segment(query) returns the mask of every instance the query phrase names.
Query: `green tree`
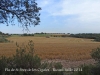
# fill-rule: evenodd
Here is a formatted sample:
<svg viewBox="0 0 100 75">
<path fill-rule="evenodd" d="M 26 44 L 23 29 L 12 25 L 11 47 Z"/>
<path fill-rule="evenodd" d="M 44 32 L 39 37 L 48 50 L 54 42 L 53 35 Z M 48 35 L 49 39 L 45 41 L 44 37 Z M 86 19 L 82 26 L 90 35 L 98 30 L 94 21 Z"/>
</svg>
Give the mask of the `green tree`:
<svg viewBox="0 0 100 75">
<path fill-rule="evenodd" d="M 41 8 L 37 6 L 37 4 L 35 0 L 0 0 L 0 23 L 1 23 L 5 24 L 5 22 L 8 27 L 9 24 L 13 25 L 17 24 L 14 22 L 18 21 L 17 22 L 22 25 L 23 28 L 28 30 L 28 26 L 34 25 L 34 26 L 39 24 L 40 20 L 40 16 L 39 18 L 40 15 L 39 10 L 40 12 Z"/>
</svg>

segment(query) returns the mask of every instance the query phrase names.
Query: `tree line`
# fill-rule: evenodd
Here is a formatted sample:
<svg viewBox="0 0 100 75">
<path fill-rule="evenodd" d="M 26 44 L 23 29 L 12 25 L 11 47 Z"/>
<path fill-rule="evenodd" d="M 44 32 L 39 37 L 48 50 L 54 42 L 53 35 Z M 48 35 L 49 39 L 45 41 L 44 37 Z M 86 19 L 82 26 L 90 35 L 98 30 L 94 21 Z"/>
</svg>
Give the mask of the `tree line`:
<svg viewBox="0 0 100 75">
<path fill-rule="evenodd" d="M 100 34 L 98 33 L 80 33 L 78 34 L 70 34 L 70 37 L 82 38 L 93 39 L 95 40 L 93 41 L 97 41 L 100 42 Z"/>
</svg>

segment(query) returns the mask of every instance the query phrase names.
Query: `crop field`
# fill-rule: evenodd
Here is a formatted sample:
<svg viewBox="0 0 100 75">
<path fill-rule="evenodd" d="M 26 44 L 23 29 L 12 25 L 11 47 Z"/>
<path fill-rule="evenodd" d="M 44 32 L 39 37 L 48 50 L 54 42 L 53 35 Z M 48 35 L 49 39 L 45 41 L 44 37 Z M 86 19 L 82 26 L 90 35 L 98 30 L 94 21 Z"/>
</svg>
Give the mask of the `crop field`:
<svg viewBox="0 0 100 75">
<path fill-rule="evenodd" d="M 10 37 L 6 39 L 8 39 L 13 42 L 5 43 L 0 43 L 0 56 L 3 55 L 8 56 L 6 57 L 11 56 L 14 54 L 15 54 L 17 46 L 16 48 L 16 41 L 20 46 L 22 43 L 27 44 L 27 43 L 29 40 L 33 40 L 34 44 L 35 54 L 36 54 L 42 59 L 57 59 L 72 60 L 80 60 L 91 59 L 91 58 L 90 54 L 92 50 L 98 47 L 100 47 L 100 42 L 96 42 L 92 40 L 94 39 L 85 39 L 79 38 L 63 37 L 52 37 L 48 38 L 44 37 Z"/>
</svg>

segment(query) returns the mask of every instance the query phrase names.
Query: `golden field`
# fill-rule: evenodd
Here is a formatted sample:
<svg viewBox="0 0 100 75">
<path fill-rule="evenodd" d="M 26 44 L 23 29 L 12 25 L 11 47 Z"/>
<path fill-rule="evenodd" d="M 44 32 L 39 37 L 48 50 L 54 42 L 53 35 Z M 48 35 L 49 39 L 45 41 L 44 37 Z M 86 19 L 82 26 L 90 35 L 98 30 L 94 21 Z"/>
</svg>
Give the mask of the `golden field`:
<svg viewBox="0 0 100 75">
<path fill-rule="evenodd" d="M 8 40 L 12 41 L 14 42 L 6 43 L 0 43 L 0 55 L 11 56 L 14 54 L 15 54 L 17 46 L 16 48 L 16 41 L 19 44 L 23 44 L 21 43 L 28 44 L 26 43 L 30 40 L 33 40 L 34 44 L 35 54 L 38 54 L 36 55 L 40 56 L 40 58 L 45 59 L 58 59 L 73 60 L 82 60 L 89 59 L 91 58 L 90 54 L 92 50 L 93 49 L 94 49 L 100 46 L 100 42 L 96 42 L 92 40 L 94 39 L 86 39 L 78 38 L 64 37 L 66 38 L 60 37 L 52 37 L 48 38 L 44 37 L 10 37 L 6 39 L 10 39 Z"/>
</svg>

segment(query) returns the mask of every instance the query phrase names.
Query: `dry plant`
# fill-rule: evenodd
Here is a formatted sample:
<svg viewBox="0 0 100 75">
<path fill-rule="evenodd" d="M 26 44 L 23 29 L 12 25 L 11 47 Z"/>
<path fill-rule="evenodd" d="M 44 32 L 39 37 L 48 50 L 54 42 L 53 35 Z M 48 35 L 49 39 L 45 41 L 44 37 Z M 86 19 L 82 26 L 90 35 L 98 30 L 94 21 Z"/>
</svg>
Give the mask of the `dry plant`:
<svg viewBox="0 0 100 75">
<path fill-rule="evenodd" d="M 16 51 L 15 52 L 16 48 L 15 43 L 18 42 L 20 44 L 24 43 L 25 45 L 28 41 L 29 40 L 33 40 L 34 42 L 35 53 L 42 59 L 58 59 L 73 60 L 78 60 L 91 59 L 90 52 L 93 50 L 91 49 L 97 48 L 100 44 L 99 42 L 93 42 L 92 39 L 87 39 L 77 38 L 65 37 L 67 38 L 57 37 L 53 37 L 46 39 L 48 38 L 42 37 L 10 37 L 8 38 L 11 42 L 12 41 L 14 42 L 6 43 L 0 43 L 0 55 L 12 56 Z"/>
</svg>

